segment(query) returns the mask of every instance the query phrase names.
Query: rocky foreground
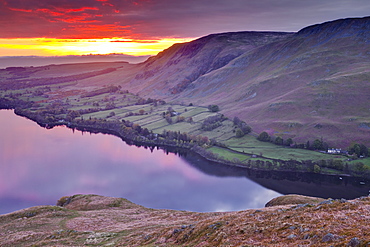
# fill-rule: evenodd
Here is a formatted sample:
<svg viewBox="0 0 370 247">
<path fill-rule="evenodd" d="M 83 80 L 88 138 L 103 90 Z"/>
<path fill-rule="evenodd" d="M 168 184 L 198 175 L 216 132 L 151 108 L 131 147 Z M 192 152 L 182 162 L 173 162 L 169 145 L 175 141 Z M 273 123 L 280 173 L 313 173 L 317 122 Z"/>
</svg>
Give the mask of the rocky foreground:
<svg viewBox="0 0 370 247">
<path fill-rule="evenodd" d="M 262 209 L 255 209 L 236 212 L 200 213 L 182 211 L 149 209 L 131 202 L 125 199 L 99 196 L 95 195 L 77 195 L 69 197 L 64 197 L 59 200 L 56 206 L 41 206 L 33 207 L 0 216 L 0 246 L 7 246 L 370 246 L 370 197 L 364 197 L 353 200 L 327 200 L 293 195 L 276 198 L 271 201 Z"/>
</svg>

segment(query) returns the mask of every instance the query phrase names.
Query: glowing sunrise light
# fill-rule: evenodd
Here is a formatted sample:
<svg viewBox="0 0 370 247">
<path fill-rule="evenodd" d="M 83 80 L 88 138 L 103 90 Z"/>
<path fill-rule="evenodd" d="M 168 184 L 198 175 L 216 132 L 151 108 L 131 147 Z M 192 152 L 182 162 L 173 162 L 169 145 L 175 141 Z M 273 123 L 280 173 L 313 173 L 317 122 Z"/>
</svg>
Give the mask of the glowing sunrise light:
<svg viewBox="0 0 370 247">
<path fill-rule="evenodd" d="M 62 39 L 40 38 L 22 38 L 20 39 L 0 39 L 0 56 L 28 56 L 32 55 L 41 56 L 53 56 L 76 55 L 99 54 L 113 54 L 111 53 L 124 54 L 137 56 L 148 55 L 155 55 L 159 52 L 169 47 L 175 43 L 180 43 L 192 40 L 191 38 L 177 39 L 172 38 L 157 40 L 139 40 L 120 38 L 87 39 Z"/>
</svg>

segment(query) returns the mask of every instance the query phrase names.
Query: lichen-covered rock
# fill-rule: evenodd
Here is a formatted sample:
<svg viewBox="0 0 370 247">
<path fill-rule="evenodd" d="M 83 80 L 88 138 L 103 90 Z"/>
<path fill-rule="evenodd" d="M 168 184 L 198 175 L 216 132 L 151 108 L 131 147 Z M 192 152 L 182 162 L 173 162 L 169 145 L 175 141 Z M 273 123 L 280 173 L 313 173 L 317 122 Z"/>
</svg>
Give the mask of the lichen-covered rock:
<svg viewBox="0 0 370 247">
<path fill-rule="evenodd" d="M 325 199 L 314 197 L 305 196 L 292 194 L 290 195 L 286 195 L 275 198 L 266 203 L 265 207 L 268 207 L 282 205 L 300 204 L 304 205 L 305 204 L 314 204 L 319 203 L 325 200 Z"/>
<path fill-rule="evenodd" d="M 93 195 L 76 195 L 67 197 L 63 197 L 57 201 L 57 205 L 62 206 L 68 209 L 75 210 L 96 210 L 112 208 L 131 208 L 135 206 L 140 208 L 140 206 L 133 203 L 128 200 L 123 198 L 119 198 L 107 197 L 97 195 Z"/>
</svg>

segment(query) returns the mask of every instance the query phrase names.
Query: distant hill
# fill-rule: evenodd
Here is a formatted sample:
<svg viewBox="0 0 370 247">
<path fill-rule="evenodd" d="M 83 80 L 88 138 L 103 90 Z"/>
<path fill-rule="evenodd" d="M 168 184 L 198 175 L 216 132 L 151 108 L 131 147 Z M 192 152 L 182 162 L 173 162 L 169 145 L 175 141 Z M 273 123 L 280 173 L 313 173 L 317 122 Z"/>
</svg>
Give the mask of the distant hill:
<svg viewBox="0 0 370 247">
<path fill-rule="evenodd" d="M 104 62 L 121 62 L 123 61 L 131 63 L 140 63 L 146 60 L 150 56 L 133 56 L 121 54 L 109 54 L 107 55 L 85 55 L 53 56 L 0 56 L 0 69 L 3 69 L 7 67 L 14 67 L 43 66 L 53 64 L 62 64 L 81 63 Z"/>
<path fill-rule="evenodd" d="M 146 97 L 152 97 L 202 105 L 219 104 L 222 113 L 230 117 L 237 116 L 249 123 L 257 133 L 264 131 L 285 138 L 291 137 L 298 142 L 312 141 L 321 137 L 331 146 L 346 147 L 353 141 L 370 144 L 370 17 L 337 20 L 307 27 L 296 33 L 270 32 L 242 32 L 214 34 L 186 43 L 174 45 L 143 63 L 137 65 L 139 72 L 127 79 L 120 81 L 122 87 Z"/>
</svg>

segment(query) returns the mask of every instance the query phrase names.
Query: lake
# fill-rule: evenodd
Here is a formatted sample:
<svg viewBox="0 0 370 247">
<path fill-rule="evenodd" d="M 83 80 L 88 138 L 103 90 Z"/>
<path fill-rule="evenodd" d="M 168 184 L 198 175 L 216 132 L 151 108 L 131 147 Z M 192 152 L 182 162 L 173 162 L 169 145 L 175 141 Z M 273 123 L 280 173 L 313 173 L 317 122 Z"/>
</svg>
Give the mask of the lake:
<svg viewBox="0 0 370 247">
<path fill-rule="evenodd" d="M 280 194 L 269 189 L 263 187 L 245 177 L 220 176 L 207 174 L 189 163 L 185 158 L 172 153 L 168 153 L 160 149 L 149 150 L 142 147 L 130 146 L 119 138 L 111 135 L 83 133 L 79 131 L 73 131 L 63 126 L 47 129 L 41 127 L 32 121 L 15 115 L 13 111 L 1 110 L 0 115 L 0 214 L 6 213 L 27 207 L 39 205 L 55 205 L 57 200 L 62 196 L 78 194 L 97 194 L 107 196 L 122 197 L 141 205 L 153 208 L 162 208 L 203 212 L 208 211 L 223 211 L 238 210 L 263 207 L 266 202 Z M 195 160 L 201 157 L 192 156 Z"/>
<path fill-rule="evenodd" d="M 55 205 L 59 197 L 77 194 L 96 194 L 105 196 L 122 197 L 146 207 L 206 212 L 215 211 L 232 211 L 263 207 L 269 200 L 282 194 L 299 194 L 313 196 L 350 199 L 368 194 L 370 182 L 360 179 L 336 176 L 282 172 L 257 172 L 242 168 L 228 166 L 207 161 L 197 155 L 190 152 L 181 156 L 159 149 L 150 150 L 143 147 L 130 146 L 119 138 L 111 135 L 83 133 L 61 126 L 50 129 L 43 128 L 30 120 L 17 116 L 11 110 L 0 110 L 0 214 L 6 213 L 35 205 Z"/>
</svg>

